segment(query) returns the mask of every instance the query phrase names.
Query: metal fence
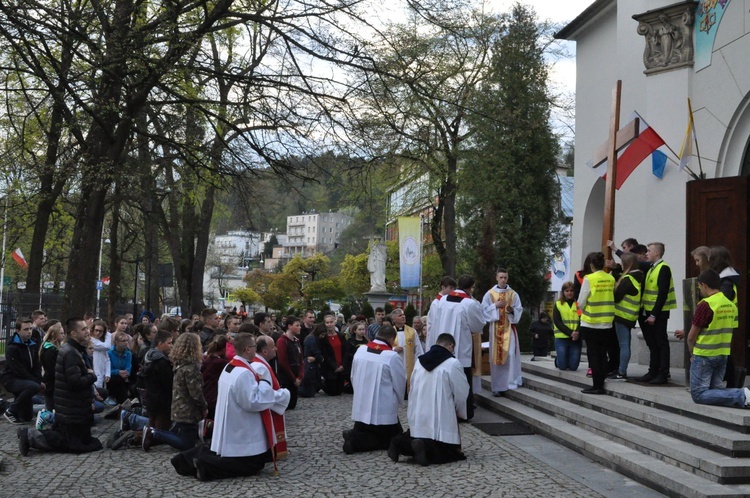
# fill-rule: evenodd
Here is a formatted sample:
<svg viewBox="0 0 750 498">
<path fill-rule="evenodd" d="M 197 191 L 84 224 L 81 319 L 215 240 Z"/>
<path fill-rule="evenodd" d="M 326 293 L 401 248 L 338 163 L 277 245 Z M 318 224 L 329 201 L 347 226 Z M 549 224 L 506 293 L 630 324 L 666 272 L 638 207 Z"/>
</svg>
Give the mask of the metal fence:
<svg viewBox="0 0 750 498">
<path fill-rule="evenodd" d="M 3 295 L 3 300 L 0 309 L 2 316 L 0 334 L 0 342 L 3 346 L 6 341 L 12 337 L 16 330 L 15 324 L 18 317 L 30 317 L 33 311 L 41 309 L 46 313 L 48 318 L 63 321 L 67 318 L 62 316 L 62 310 L 64 297 L 62 293 L 38 293 L 8 292 Z M 116 314 L 122 314 L 132 310 L 132 303 L 117 303 L 116 308 Z M 105 315 L 109 302 L 104 298 L 100 303 L 100 308 Z"/>
</svg>

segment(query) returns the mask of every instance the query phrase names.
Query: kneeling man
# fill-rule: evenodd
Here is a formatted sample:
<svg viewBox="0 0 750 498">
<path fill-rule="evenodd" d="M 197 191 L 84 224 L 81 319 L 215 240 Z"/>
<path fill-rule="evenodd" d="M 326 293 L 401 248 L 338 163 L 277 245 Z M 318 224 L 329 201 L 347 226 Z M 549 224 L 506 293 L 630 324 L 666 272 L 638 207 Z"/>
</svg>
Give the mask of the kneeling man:
<svg viewBox="0 0 750 498">
<path fill-rule="evenodd" d="M 177 472 L 182 475 L 192 475 L 203 481 L 216 479 L 255 475 L 273 458 L 271 449 L 276 442 L 270 412 L 272 408 L 277 412 L 288 405 L 290 395 L 287 389 L 274 390 L 270 382 L 259 377 L 251 366 L 256 353 L 256 344 L 254 336 L 248 333 L 239 333 L 234 342 L 236 355 L 223 370 L 219 379 L 214 431 L 210 451 L 203 445 L 177 454 L 171 461 Z"/>
<path fill-rule="evenodd" d="M 393 439 L 388 450 L 388 455 L 394 462 L 398 461 L 399 455 L 413 456 L 418 463 L 424 466 L 462 460 L 466 458 L 461 449 L 458 418 L 466 418 L 467 414 L 466 400 L 469 392 L 469 385 L 461 363 L 454 356 L 455 340 L 451 334 L 441 333 L 428 353 L 420 356 L 414 368 L 411 380 L 411 388 L 407 415 L 410 428 L 406 433 Z"/>
<path fill-rule="evenodd" d="M 355 423 L 353 429 L 344 431 L 344 452 L 348 454 L 388 448 L 390 440 L 403 432 L 398 417 L 398 409 L 404 398 L 406 382 L 405 366 L 398 353 L 392 350 L 398 333 L 392 326 L 386 326 L 380 328 L 374 340 L 357 350 L 352 362 L 351 381 L 354 391 L 352 410 L 352 418 Z"/>
</svg>

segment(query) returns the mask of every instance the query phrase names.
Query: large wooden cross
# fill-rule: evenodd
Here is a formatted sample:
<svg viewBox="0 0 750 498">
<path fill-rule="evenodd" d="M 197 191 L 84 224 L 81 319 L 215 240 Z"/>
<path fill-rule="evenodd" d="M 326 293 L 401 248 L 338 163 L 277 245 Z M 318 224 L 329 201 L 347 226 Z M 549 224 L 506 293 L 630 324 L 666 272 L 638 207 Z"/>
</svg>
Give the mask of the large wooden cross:
<svg viewBox="0 0 750 498">
<path fill-rule="evenodd" d="M 607 160 L 607 168 L 605 192 L 604 221 L 602 239 L 602 251 L 607 259 L 611 259 L 611 254 L 606 241 L 613 240 L 614 232 L 616 170 L 617 156 L 618 152 L 639 136 L 639 119 L 635 118 L 621 129 L 619 123 L 622 80 L 618 80 L 613 91 L 611 116 L 608 140 L 597 148 L 593 157 L 593 168 Z"/>
</svg>

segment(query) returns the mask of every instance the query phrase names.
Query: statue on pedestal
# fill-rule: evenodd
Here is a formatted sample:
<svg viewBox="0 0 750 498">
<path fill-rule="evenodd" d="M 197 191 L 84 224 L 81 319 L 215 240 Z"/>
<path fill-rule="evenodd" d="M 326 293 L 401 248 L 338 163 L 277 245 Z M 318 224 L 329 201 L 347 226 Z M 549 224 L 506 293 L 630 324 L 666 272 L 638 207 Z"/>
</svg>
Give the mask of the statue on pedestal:
<svg viewBox="0 0 750 498">
<path fill-rule="evenodd" d="M 371 287 L 369 292 L 386 292 L 385 279 L 387 254 L 386 250 L 386 246 L 378 237 L 371 245 L 367 268 L 370 273 Z"/>
</svg>

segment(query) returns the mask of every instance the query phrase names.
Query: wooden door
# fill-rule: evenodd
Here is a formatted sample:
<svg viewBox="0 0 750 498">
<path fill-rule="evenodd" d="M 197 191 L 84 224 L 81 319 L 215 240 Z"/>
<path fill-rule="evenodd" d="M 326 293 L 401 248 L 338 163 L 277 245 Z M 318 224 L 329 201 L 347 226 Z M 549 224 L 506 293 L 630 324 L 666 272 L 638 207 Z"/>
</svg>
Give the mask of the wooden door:
<svg viewBox="0 0 750 498">
<path fill-rule="evenodd" d="M 750 230 L 748 219 L 750 176 L 735 177 L 692 181 L 687 183 L 687 192 L 686 277 L 698 277 L 698 270 L 689 252 L 699 246 L 725 246 L 731 253 L 734 267 L 740 275 L 740 283 L 738 289 L 739 326 L 733 337 L 732 344 L 732 354 L 736 365 L 748 367 L 749 354 L 746 329 L 747 325 L 747 302 L 748 258 L 747 243 Z M 685 328 L 689 329 L 689 324 L 685 324 Z"/>
</svg>

